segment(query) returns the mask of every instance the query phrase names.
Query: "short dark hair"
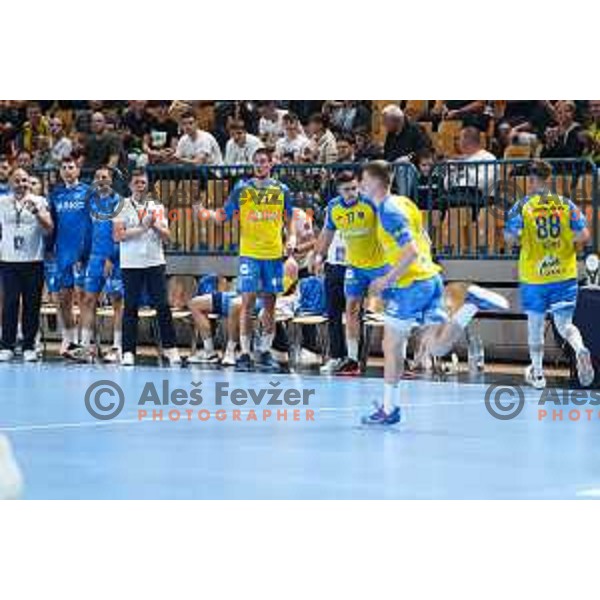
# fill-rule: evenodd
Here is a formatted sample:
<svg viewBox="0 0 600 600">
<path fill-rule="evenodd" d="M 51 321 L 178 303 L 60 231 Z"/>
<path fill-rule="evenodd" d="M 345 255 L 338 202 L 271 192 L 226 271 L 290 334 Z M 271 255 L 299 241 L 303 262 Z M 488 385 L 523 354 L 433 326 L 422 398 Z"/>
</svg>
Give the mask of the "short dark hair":
<svg viewBox="0 0 600 600">
<path fill-rule="evenodd" d="M 60 161 L 60 165 L 67 163 L 77 162 L 77 159 L 75 155 L 71 154 L 68 155 L 64 156 L 63 156 Z"/>
<path fill-rule="evenodd" d="M 329 127 L 329 119 L 326 114 L 320 113 L 315 113 L 310 116 L 308 123 L 317 123 L 322 126 L 320 127 L 327 128 Z"/>
<path fill-rule="evenodd" d="M 532 176 L 544 181 L 548 180 L 551 176 L 553 171 L 552 166 L 547 162 L 538 159 L 531 162 L 528 168 L 528 175 Z"/>
<path fill-rule="evenodd" d="M 362 168 L 361 173 L 367 173 L 371 176 L 380 180 L 386 187 L 392 184 L 392 172 L 390 164 L 384 160 L 375 160 L 365 164 Z"/>
<path fill-rule="evenodd" d="M 283 120 L 288 122 L 290 123 L 294 123 L 299 122 L 299 117 L 294 113 L 290 111 L 290 112 L 285 113 L 282 118 Z"/>
<path fill-rule="evenodd" d="M 180 116 L 180 120 L 188 119 L 190 118 L 196 120 L 196 116 L 192 111 L 188 110 L 185 110 Z"/>
<path fill-rule="evenodd" d="M 246 127 L 245 122 L 241 119 L 236 119 L 231 122 L 230 127 L 230 131 L 237 130 L 241 130 L 246 131 Z"/>
<path fill-rule="evenodd" d="M 354 146 L 356 142 L 356 141 L 353 135 L 349 133 L 343 133 L 336 136 L 338 142 L 343 141 L 349 143 L 349 144 Z"/>
<path fill-rule="evenodd" d="M 258 147 L 260 148 L 256 149 L 252 157 L 253 159 L 257 156 L 262 154 L 266 156 L 270 161 L 272 158 L 272 151 L 266 147 Z"/>
<path fill-rule="evenodd" d="M 147 177 L 147 174 L 145 169 L 141 168 L 133 168 L 130 174 L 130 180 L 133 180 L 133 178 L 138 177 Z"/>
<path fill-rule="evenodd" d="M 358 178 L 357 173 L 348 169 L 345 169 L 336 174 L 336 184 L 338 185 L 350 182 Z"/>
</svg>

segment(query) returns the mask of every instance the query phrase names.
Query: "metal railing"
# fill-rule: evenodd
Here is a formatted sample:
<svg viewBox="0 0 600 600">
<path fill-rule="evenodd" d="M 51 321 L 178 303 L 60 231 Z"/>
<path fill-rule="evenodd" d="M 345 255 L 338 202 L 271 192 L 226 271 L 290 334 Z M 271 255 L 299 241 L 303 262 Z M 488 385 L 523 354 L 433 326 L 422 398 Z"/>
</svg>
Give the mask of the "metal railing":
<svg viewBox="0 0 600 600">
<path fill-rule="evenodd" d="M 513 204 L 528 194 L 527 171 L 530 159 L 490 161 L 451 161 L 422 165 L 419 170 L 409 163 L 396 163 L 393 191 L 410 197 L 420 206 L 436 255 L 440 258 L 514 258 L 515 249 L 505 246 L 503 231 L 505 215 Z M 147 167 L 151 193 L 167 208 L 173 238 L 167 252 L 179 255 L 235 255 L 238 250 L 239 224 L 235 221 L 218 222 L 204 217 L 201 208 L 217 209 L 222 207 L 237 180 L 252 173 L 252 166 L 214 166 L 155 165 Z M 274 169 L 274 176 L 290 187 L 295 204 L 311 212 L 320 227 L 324 218 L 327 202 L 336 195 L 335 174 L 344 169 L 358 170 L 360 165 L 354 164 L 314 165 L 310 164 L 281 164 Z M 573 200 L 586 214 L 592 234 L 590 250 L 599 251 L 598 203 L 600 196 L 597 166 L 589 160 L 548 160 L 553 168 L 551 190 Z M 45 194 L 57 181 L 56 170 L 38 171 Z M 121 176 L 119 186 L 126 188 L 126 176 Z M 82 178 L 90 181 L 92 173 L 83 173 Z"/>
</svg>

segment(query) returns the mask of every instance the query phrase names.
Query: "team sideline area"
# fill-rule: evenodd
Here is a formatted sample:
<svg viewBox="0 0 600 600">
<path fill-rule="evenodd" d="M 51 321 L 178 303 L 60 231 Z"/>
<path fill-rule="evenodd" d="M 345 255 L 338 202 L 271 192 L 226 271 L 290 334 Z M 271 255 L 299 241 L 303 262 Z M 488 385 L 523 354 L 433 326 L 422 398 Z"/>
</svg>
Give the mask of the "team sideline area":
<svg viewBox="0 0 600 600">
<path fill-rule="evenodd" d="M 381 380 L 374 378 L 341 379 L 320 376 L 241 374 L 232 371 L 142 367 L 131 370 L 108 366 L 72 365 L 50 362 L 36 365 L 3 365 L 0 369 L 0 411 L 3 416 L 0 433 L 10 437 L 25 480 L 24 497 L 30 499 L 326 499 L 592 498 L 600 496 L 600 438 L 597 409 L 587 416 L 583 407 L 576 421 L 569 407 L 546 403 L 547 417 L 540 418 L 539 391 L 523 389 L 525 404 L 520 415 L 512 420 L 492 419 L 483 400 L 490 383 L 520 385 L 522 377 L 487 373 L 482 383 L 466 383 L 452 376 L 443 381 L 421 380 L 402 381 L 402 408 L 409 417 L 406 425 L 382 431 L 360 425 L 360 414 L 381 395 Z M 126 398 L 122 412 L 112 420 L 97 420 L 90 415 L 83 400 L 87 389 L 100 379 L 120 385 Z M 171 399 L 175 389 L 202 389 L 203 403 L 195 406 L 157 405 L 165 399 L 164 380 Z M 314 390 L 305 404 L 287 404 L 269 405 L 280 382 L 280 389 Z M 267 390 L 258 406 L 252 399 L 233 405 L 234 389 Z M 147 401 L 142 408 L 138 400 L 147 386 Z M 565 378 L 555 380 L 554 385 L 565 385 Z M 216 385 L 221 391 L 217 405 Z"/>
</svg>

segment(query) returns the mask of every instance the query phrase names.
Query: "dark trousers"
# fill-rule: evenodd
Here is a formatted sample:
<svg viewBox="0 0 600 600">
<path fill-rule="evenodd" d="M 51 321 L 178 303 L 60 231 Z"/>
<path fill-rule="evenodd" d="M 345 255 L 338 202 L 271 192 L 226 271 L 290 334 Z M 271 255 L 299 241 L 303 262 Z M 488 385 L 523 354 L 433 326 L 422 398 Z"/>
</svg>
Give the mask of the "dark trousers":
<svg viewBox="0 0 600 600">
<path fill-rule="evenodd" d="M 335 359 L 344 358 L 347 354 L 345 339 L 345 332 L 342 319 L 346 306 L 346 302 L 344 290 L 344 282 L 346 267 L 341 265 L 334 265 L 326 264 L 324 285 L 327 307 L 328 323 L 329 345 L 329 353 L 330 357 Z"/>
<path fill-rule="evenodd" d="M 306 325 L 301 325 L 301 347 L 306 349 L 316 354 L 320 354 L 321 352 L 317 340 L 317 331 L 314 326 Z M 309 277 L 312 275 L 306 267 L 299 270 L 298 275 L 299 280 Z"/>
<path fill-rule="evenodd" d="M 44 270 L 42 262 L 13 263 L 7 262 L 2 264 L 2 273 L 4 292 L 4 301 L 2 315 L 2 345 L 4 349 L 14 350 L 21 307 L 22 307 L 21 317 L 23 338 L 23 350 L 33 350 L 35 346 L 35 339 L 39 330 L 42 293 L 44 281 Z"/>
<path fill-rule="evenodd" d="M 124 287 L 123 338 L 123 352 L 130 352 L 135 353 L 137 344 L 138 310 L 140 306 L 144 289 L 148 295 L 151 305 L 157 312 L 157 317 L 162 347 L 166 349 L 175 347 L 175 332 L 173 324 L 171 311 L 168 302 L 166 271 L 164 264 L 159 266 L 136 269 L 122 269 L 122 275 Z"/>
</svg>

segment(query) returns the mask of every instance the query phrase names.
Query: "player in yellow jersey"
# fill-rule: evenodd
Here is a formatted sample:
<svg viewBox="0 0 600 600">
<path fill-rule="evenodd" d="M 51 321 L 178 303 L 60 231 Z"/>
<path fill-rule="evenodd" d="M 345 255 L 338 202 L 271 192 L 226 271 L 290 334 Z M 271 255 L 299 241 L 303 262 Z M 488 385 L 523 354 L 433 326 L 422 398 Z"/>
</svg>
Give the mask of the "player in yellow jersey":
<svg viewBox="0 0 600 600">
<path fill-rule="evenodd" d="M 582 386 L 588 386 L 593 382 L 594 374 L 589 352 L 585 346 L 579 331 L 572 321 L 577 297 L 577 268 L 576 243 L 585 243 L 590 238 L 585 217 L 572 201 L 549 191 L 549 182 L 552 172 L 551 166 L 542 161 L 534 161 L 529 170 L 529 188 L 533 192 L 513 207 L 509 213 L 505 228 L 506 240 L 520 242 L 519 275 L 522 306 L 528 317 L 528 344 L 532 363 L 525 371 L 526 382 L 538 389 L 543 389 L 546 384 L 543 369 L 544 326 L 546 312 L 551 314 L 559 334 L 570 344 L 576 354 L 578 378 Z"/>
<path fill-rule="evenodd" d="M 252 370 L 254 366 L 251 354 L 252 319 L 258 294 L 262 297 L 264 309 L 264 332 L 260 342 L 258 368 L 267 371 L 277 370 L 278 366 L 270 352 L 275 330 L 275 307 L 276 295 L 283 290 L 283 233 L 287 230 L 287 251 L 293 251 L 296 243 L 292 225 L 293 210 L 291 195 L 287 186 L 271 177 L 273 165 L 270 152 L 264 148 L 260 148 L 253 155 L 254 177 L 239 181 L 232 191 L 224 207 L 226 219 L 239 219 L 240 247 L 238 289 L 242 297 L 242 305 L 240 315 L 240 339 L 241 353 L 236 363 L 237 370 L 246 371 Z"/>
<path fill-rule="evenodd" d="M 330 246 L 337 230 L 345 243 L 347 268 L 345 273 L 344 292 L 346 299 L 346 338 L 348 355 L 335 370 L 334 374 L 345 375 L 360 375 L 359 358 L 360 312 L 363 301 L 372 282 L 383 275 L 388 269 L 381 244 L 377 234 L 377 208 L 372 201 L 359 193 L 359 184 L 357 175 L 351 171 L 342 171 L 336 178 L 339 195 L 328 202 L 325 224 L 318 241 L 315 257 L 315 264 L 320 265 Z"/>
<path fill-rule="evenodd" d="M 420 210 L 409 198 L 390 195 L 390 188 L 393 175 L 389 164 L 384 161 L 372 161 L 363 168 L 362 185 L 367 196 L 373 200 L 378 210 L 378 235 L 389 268 L 386 273 L 371 283 L 370 291 L 382 296 L 384 303 L 384 392 L 382 405 L 378 404 L 375 412 L 362 420 L 366 424 L 392 425 L 401 421 L 399 402 L 399 383 L 403 373 L 408 339 L 415 328 L 426 325 L 434 327 L 429 338 L 429 353 L 438 356 L 446 354 L 478 311 L 488 309 L 507 309 L 508 303 L 502 296 L 474 285 L 469 286 L 464 304 L 449 321 L 443 305 L 443 284 L 440 274 L 441 268 L 432 260 L 430 240 L 423 227 Z"/>
</svg>

